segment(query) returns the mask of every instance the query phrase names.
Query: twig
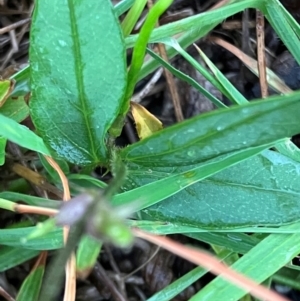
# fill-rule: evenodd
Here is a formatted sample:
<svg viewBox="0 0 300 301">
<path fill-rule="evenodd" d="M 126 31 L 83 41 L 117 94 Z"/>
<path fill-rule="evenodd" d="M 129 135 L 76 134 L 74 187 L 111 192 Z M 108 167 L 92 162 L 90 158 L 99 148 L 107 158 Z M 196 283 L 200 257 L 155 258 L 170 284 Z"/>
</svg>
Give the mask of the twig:
<svg viewBox="0 0 300 301">
<path fill-rule="evenodd" d="M 107 245 L 104 246 L 104 247 L 107 254 L 108 255 L 110 264 L 112 268 L 116 275 L 116 278 L 119 288 L 123 294 L 123 295 L 127 297 L 127 295 L 124 278 L 120 276 L 121 274 L 120 270 L 112 254 L 110 247 Z"/>
<path fill-rule="evenodd" d="M 177 121 L 181 121 L 185 119 L 184 118 L 181 107 L 180 103 L 180 99 L 178 93 L 173 75 L 168 70 L 164 68 L 164 72 L 169 89 L 172 97 L 175 113 L 175 114 Z M 158 49 L 161 56 L 166 62 L 168 62 L 168 58 L 166 50 L 164 45 L 160 43 L 158 43 Z M 153 5 L 153 4 L 152 0 L 148 0 L 148 4 L 149 10 Z M 159 26 L 159 22 L 158 21 L 157 26 Z"/>
<path fill-rule="evenodd" d="M 97 288 L 99 292 L 101 292 L 102 286 L 105 285 L 110 291 L 113 297 L 113 300 L 118 301 L 126 301 L 126 300 L 123 295 L 119 292 L 112 280 L 107 276 L 107 274 L 102 266 L 97 262 L 90 276 L 92 279 L 96 288 Z"/>
<path fill-rule="evenodd" d="M 10 31 L 15 29 L 28 23 L 31 21 L 31 18 L 28 18 L 21 20 L 17 22 L 6 26 L 0 29 L 0 34 L 3 34 Z"/>
<path fill-rule="evenodd" d="M 257 44 L 257 56 L 258 68 L 261 91 L 262 98 L 266 98 L 268 95 L 268 86 L 266 74 L 266 65 L 265 50 L 265 46 L 264 42 L 265 38 L 264 29 L 264 17 L 262 13 L 262 12 L 257 9 L 256 12 L 256 18 L 257 26 L 256 24 Z"/>
<path fill-rule="evenodd" d="M 37 195 L 42 196 L 46 196 L 43 194 L 41 189 L 48 191 L 56 195 L 60 198 L 62 198 L 62 194 L 61 191 L 54 186 L 47 182 L 45 178 L 43 176 L 27 167 L 18 163 L 14 163 L 8 167 L 16 174 L 20 176 L 28 181 L 32 184 L 32 186 L 37 194 Z"/>
<path fill-rule="evenodd" d="M 49 208 L 34 206 L 18 204 L 16 204 L 14 208 L 14 211 L 21 214 L 26 214 L 24 213 L 31 214 L 36 214 L 49 216 L 53 216 L 57 214 L 58 212 L 58 210 Z"/>
<path fill-rule="evenodd" d="M 147 95 L 148 95 L 150 91 L 151 91 L 155 84 L 159 79 L 161 76 L 163 72 L 163 68 L 158 68 L 160 69 L 157 69 L 153 76 L 151 78 L 142 90 L 135 95 L 133 96 L 132 101 L 137 102 L 135 103 L 140 103 L 143 98 Z"/>
<path fill-rule="evenodd" d="M 124 280 L 128 279 L 130 277 L 135 274 L 144 267 L 151 261 L 154 259 L 154 258 L 158 253 L 161 248 L 159 247 L 161 246 L 157 246 L 153 253 L 151 255 L 146 261 L 133 271 L 128 274 L 125 277 L 124 275 Z"/>
</svg>

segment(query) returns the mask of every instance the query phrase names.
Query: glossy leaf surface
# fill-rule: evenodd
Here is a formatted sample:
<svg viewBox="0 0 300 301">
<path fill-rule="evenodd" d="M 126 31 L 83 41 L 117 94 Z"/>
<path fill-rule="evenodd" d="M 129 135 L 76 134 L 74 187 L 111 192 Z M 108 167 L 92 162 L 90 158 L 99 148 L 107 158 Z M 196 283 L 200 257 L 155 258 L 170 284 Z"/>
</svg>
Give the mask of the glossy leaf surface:
<svg viewBox="0 0 300 301">
<path fill-rule="evenodd" d="M 32 97 L 30 103 L 32 118 L 39 133 L 47 144 L 51 146 L 61 157 L 73 163 L 85 165 L 107 162 L 107 152 L 105 141 L 107 131 L 119 111 L 126 84 L 126 72 L 125 51 L 122 34 L 110 0 L 73 1 L 47 0 L 37 2 L 32 22 L 30 50 Z"/>
<path fill-rule="evenodd" d="M 1 246 L 0 253 L 0 272 L 1 272 L 5 271 L 22 263 L 38 255 L 39 251 L 30 249 L 24 249 L 19 247 Z"/>
<path fill-rule="evenodd" d="M 241 227 L 253 225 L 276 226 L 295 222 L 300 220 L 300 189 L 298 183 L 300 179 L 300 164 L 278 153 L 270 151 L 266 151 L 261 155 L 251 158 L 225 170 L 190 187 L 160 203 L 144 210 L 145 218 L 171 222 L 203 228 L 218 229 L 223 229 L 235 227 Z M 147 181 L 152 181 L 155 177 L 155 170 L 153 175 L 145 175 L 143 181 L 140 171 L 135 177 L 132 172 L 131 178 L 136 183 L 143 184 Z"/>
<path fill-rule="evenodd" d="M 1 108 L 9 96 L 14 87 L 14 81 L 8 80 L 1 80 L 0 78 L 0 106 Z"/>
<path fill-rule="evenodd" d="M 134 144 L 122 149 L 121 154 L 124 160 L 130 163 L 132 162 L 142 166 L 179 166 L 195 164 L 228 153 L 246 148 L 257 146 L 300 133 L 300 128 L 298 112 L 300 109 L 300 104 L 299 99 L 300 93 L 298 92 L 286 96 L 274 97 L 269 100 L 261 101 L 257 101 L 241 106 L 236 106 L 207 113 L 182 122 L 158 132 L 140 142 Z"/>
<path fill-rule="evenodd" d="M 36 230 L 36 227 L 25 227 L 27 228 L 10 229 L 6 229 L 0 230 L 1 242 L 2 245 L 20 247 L 28 249 L 39 250 L 49 250 L 58 249 L 63 246 L 62 228 L 57 228 L 46 234 L 42 237 L 26 240 L 26 239 L 32 232 Z"/>
<path fill-rule="evenodd" d="M 6 138 L 0 136 L 0 166 L 4 164 L 5 160 L 5 154 L 6 142 L 7 142 Z"/>
<path fill-rule="evenodd" d="M 78 278 L 84 279 L 89 275 L 96 262 L 101 249 L 102 243 L 98 242 L 100 241 L 88 235 L 84 235 L 81 239 L 76 253 L 76 273 Z"/>
<path fill-rule="evenodd" d="M 0 135 L 17 144 L 28 149 L 50 156 L 50 152 L 49 150 L 43 141 L 41 137 L 37 136 L 34 132 L 28 129 L 28 128 L 5 116 L 0 114 Z"/>
<path fill-rule="evenodd" d="M 19 291 L 17 296 L 16 301 L 27 301 L 29 300 L 34 301 L 38 301 L 38 299 L 42 283 L 45 267 L 47 253 L 45 252 L 46 253 L 41 253 L 41 255 L 32 270 L 26 278 L 21 287 Z"/>
<path fill-rule="evenodd" d="M 4 114 L 3 115 L 12 119 L 18 122 L 22 121 L 29 116 L 29 109 L 24 99 L 25 98 L 21 96 L 17 98 L 8 98 L 5 103 L 0 109 L 0 114 Z"/>
<path fill-rule="evenodd" d="M 127 181 L 124 188 L 126 192 L 116 195 L 112 201 L 114 205 L 133 205 L 137 211 L 158 203 L 167 198 L 176 194 L 194 184 L 217 173 L 250 157 L 258 154 L 265 149 L 271 146 L 270 144 L 258 147 L 247 149 L 224 156 L 206 164 L 194 167 L 195 166 L 190 166 L 185 169 L 178 169 L 174 168 L 168 169 L 160 169 L 156 170 L 150 169 L 146 170 L 138 168 L 130 171 Z"/>
</svg>

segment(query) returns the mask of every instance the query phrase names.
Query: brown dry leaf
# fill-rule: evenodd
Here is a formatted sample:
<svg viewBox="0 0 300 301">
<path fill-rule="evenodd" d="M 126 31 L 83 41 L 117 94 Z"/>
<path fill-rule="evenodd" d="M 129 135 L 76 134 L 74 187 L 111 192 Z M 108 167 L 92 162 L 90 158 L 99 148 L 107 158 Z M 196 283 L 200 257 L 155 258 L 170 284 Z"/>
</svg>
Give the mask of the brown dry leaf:
<svg viewBox="0 0 300 301">
<path fill-rule="evenodd" d="M 163 126 L 160 120 L 159 120 L 153 115 L 145 108 L 137 103 L 131 102 L 131 111 L 136 124 L 136 128 L 138 135 L 141 140 L 145 138 L 162 129 L 164 127 Z"/>
</svg>

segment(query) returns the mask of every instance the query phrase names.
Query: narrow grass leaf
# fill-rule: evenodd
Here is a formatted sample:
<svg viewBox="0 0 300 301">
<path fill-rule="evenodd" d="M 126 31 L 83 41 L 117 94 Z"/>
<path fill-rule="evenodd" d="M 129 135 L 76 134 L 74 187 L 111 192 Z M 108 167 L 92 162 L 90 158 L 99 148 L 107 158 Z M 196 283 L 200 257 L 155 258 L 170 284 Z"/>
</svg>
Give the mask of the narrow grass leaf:
<svg viewBox="0 0 300 301">
<path fill-rule="evenodd" d="M 10 269 L 31 259 L 35 257 L 39 254 L 40 251 L 36 250 L 20 248 L 21 247 L 17 247 L 3 246 L 2 244 L 0 251 L 0 272 L 3 272 Z"/>
<path fill-rule="evenodd" d="M 147 0 L 138 0 L 140 1 L 135 1 L 133 5 L 127 14 L 122 22 L 122 26 L 124 37 L 128 36 L 131 32 L 142 13 L 145 6 L 147 2 Z"/>
<path fill-rule="evenodd" d="M 114 9 L 115 13 L 118 17 L 120 16 L 128 10 L 132 6 L 135 1 L 136 0 L 124 0 L 122 1 L 121 1 L 114 6 Z"/>
<path fill-rule="evenodd" d="M 81 279 L 85 279 L 90 273 L 96 262 L 99 254 L 100 254 L 102 244 L 99 241 L 92 237 L 88 235 L 84 235 L 81 239 L 77 249 L 76 256 L 76 272 L 77 276 Z"/>
<path fill-rule="evenodd" d="M 21 146 L 34 151 L 47 155 L 51 155 L 49 150 L 42 139 L 33 132 L 26 127 L 9 118 L 5 116 L 0 114 L 0 135 L 13 142 Z"/>
<path fill-rule="evenodd" d="M 213 244 L 227 249 L 239 254 L 245 254 L 251 250 L 255 246 L 262 240 L 258 238 L 252 235 L 252 236 L 242 233 L 216 233 L 212 232 L 210 233 L 190 233 L 185 235 L 192 238 L 209 244 Z"/>
<path fill-rule="evenodd" d="M 21 202 L 25 203 L 29 205 L 44 207 L 50 208 L 57 209 L 62 205 L 59 201 L 50 200 L 50 199 L 33 196 L 27 194 L 23 194 L 15 192 L 9 191 L 3 191 L 5 192 L 0 192 L 0 198 L 9 200 L 13 202 Z"/>
<path fill-rule="evenodd" d="M 0 136 L 0 166 L 2 166 L 4 164 L 5 160 L 5 152 L 7 139 L 3 137 Z"/>
<path fill-rule="evenodd" d="M 238 104 L 243 104 L 248 102 L 246 98 L 238 91 L 222 73 L 213 63 L 197 45 L 195 43 L 194 47 L 195 46 L 198 52 L 202 58 L 208 66 L 214 75 L 216 79 L 226 92 L 226 95 L 229 95 L 231 100 L 235 103 Z"/>
<path fill-rule="evenodd" d="M 272 27 L 276 32 L 291 53 L 299 65 L 300 63 L 300 55 L 299 51 L 300 47 L 300 41 L 294 30 L 292 28 L 289 22 L 285 17 L 281 9 L 277 0 L 271 0 L 269 1 L 265 1 L 265 9 L 263 10 L 266 16 Z"/>
<path fill-rule="evenodd" d="M 185 289 L 191 285 L 207 273 L 207 271 L 201 267 L 197 267 L 175 281 L 148 299 L 146 300 L 149 301 L 166 301 L 170 300 L 179 294 Z"/>
<path fill-rule="evenodd" d="M 83 174 L 70 174 L 68 177 L 71 183 L 71 189 L 73 185 L 74 186 L 74 190 L 80 191 L 80 189 L 85 188 L 89 188 L 104 189 L 108 186 L 107 185 L 106 183 L 91 176 Z"/>
<path fill-rule="evenodd" d="M 182 33 L 187 32 L 190 34 L 196 31 L 201 31 L 205 32 L 205 29 L 210 28 L 212 24 L 215 26 L 220 23 L 227 18 L 246 9 L 250 7 L 262 9 L 264 6 L 264 1 L 258 0 L 243 0 L 236 3 L 230 4 L 222 7 L 218 9 L 212 10 L 177 21 L 171 23 L 160 27 L 153 30 L 150 38 L 149 43 Z M 126 44 L 128 48 L 133 47 L 140 35 L 132 35 L 126 39 Z"/>
<path fill-rule="evenodd" d="M 208 91 L 205 89 L 198 83 L 192 78 L 177 69 L 170 64 L 165 61 L 158 55 L 153 51 L 149 49 L 147 49 L 147 51 L 150 55 L 175 76 L 180 79 L 186 82 L 196 89 L 205 96 L 213 103 L 219 108 L 223 108 L 228 107 L 224 104 L 218 99 Z"/>
<path fill-rule="evenodd" d="M 52 250 L 61 248 L 63 245 L 63 237 L 61 228 L 57 228 L 41 237 L 35 239 L 27 240 L 26 239 L 30 234 L 36 230 L 36 227 L 25 227 L 27 228 L 7 229 L 0 229 L 1 244 L 8 246 L 18 247 L 35 250 Z"/>
<path fill-rule="evenodd" d="M 131 97 L 138 78 L 139 72 L 143 64 L 144 57 L 146 52 L 146 47 L 150 36 L 153 29 L 154 28 L 159 17 L 169 6 L 172 2 L 172 0 L 159 0 L 150 10 L 144 24 L 141 29 L 135 44 L 133 51 L 132 57 L 131 64 L 128 74 L 128 83 L 126 92 L 125 101 L 123 105 L 122 112 L 124 114 L 128 112 L 129 106 L 129 101 Z"/>
<path fill-rule="evenodd" d="M 21 288 L 20 289 L 16 298 L 16 301 L 38 301 L 40 291 L 42 283 L 45 267 L 47 253 L 45 252 L 43 253 L 42 253 L 37 263 L 33 268 L 22 284 Z"/>
<path fill-rule="evenodd" d="M 233 269 L 249 277 L 259 283 L 262 282 L 272 275 L 291 260 L 295 256 L 300 252 L 300 245 L 299 234 L 271 234 L 254 247 L 251 250 L 235 263 L 232 266 Z M 227 282 L 220 277 L 217 277 L 190 299 L 191 301 L 210 300 L 217 300 L 232 301 L 239 300 L 246 292 Z M 299 227 L 299 225 L 289 225 L 291 229 Z"/>
</svg>

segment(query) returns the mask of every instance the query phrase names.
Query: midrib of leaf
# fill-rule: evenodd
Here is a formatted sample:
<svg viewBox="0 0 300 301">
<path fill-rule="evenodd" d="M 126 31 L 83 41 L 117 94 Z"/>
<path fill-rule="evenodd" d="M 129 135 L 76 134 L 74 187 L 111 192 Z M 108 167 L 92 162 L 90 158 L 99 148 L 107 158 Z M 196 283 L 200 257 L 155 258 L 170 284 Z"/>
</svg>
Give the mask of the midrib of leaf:
<svg viewBox="0 0 300 301">
<path fill-rule="evenodd" d="M 244 189 L 248 189 L 252 191 L 254 190 L 259 191 L 269 192 L 273 192 L 277 194 L 294 195 L 298 197 L 299 197 L 300 193 L 299 193 L 292 191 L 288 191 L 284 190 L 276 189 L 261 187 L 255 185 L 247 184 L 243 184 L 226 181 L 218 180 L 211 178 L 210 179 L 206 179 L 202 182 L 203 184 L 208 183 L 212 183 L 216 185 L 220 185 L 228 187 L 229 186 L 235 187 L 239 187 Z"/>
<path fill-rule="evenodd" d="M 90 150 L 92 155 L 97 161 L 97 155 L 95 151 L 96 147 L 95 146 L 95 142 L 91 130 L 92 126 L 86 112 L 87 112 L 86 96 L 83 79 L 82 57 L 80 49 L 79 36 L 74 8 L 74 4 L 72 0 L 68 0 L 69 11 L 71 27 L 71 32 L 73 39 L 73 45 L 72 47 L 75 58 L 79 58 L 79 63 L 76 63 L 76 61 L 74 58 L 75 68 L 75 73 L 79 94 L 79 98 L 82 109 L 82 112 L 87 130 L 90 143 Z"/>
</svg>

